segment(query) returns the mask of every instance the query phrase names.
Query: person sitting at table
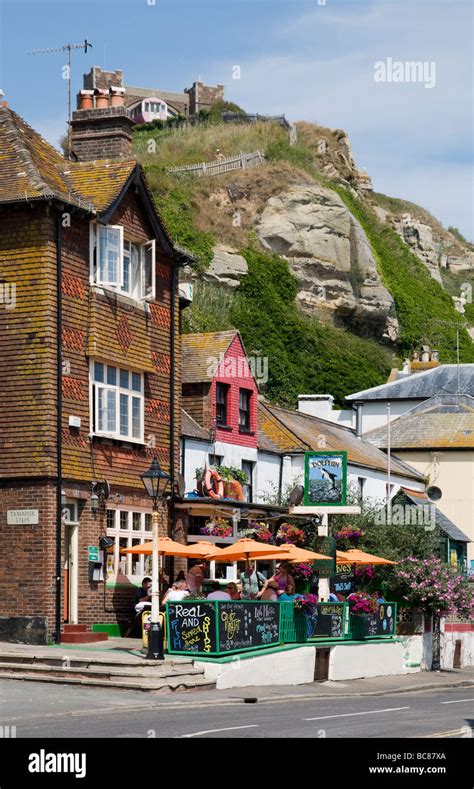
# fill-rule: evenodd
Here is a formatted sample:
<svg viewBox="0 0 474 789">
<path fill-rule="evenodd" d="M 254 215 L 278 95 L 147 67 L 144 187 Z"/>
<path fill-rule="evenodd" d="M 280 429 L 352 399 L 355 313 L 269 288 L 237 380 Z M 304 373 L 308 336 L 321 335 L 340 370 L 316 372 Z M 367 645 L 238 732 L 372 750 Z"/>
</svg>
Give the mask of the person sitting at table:
<svg viewBox="0 0 474 789">
<path fill-rule="evenodd" d="M 276 581 L 278 588 L 278 597 L 286 591 L 287 587 L 292 588 L 291 594 L 294 594 L 295 586 L 293 577 L 290 573 L 290 568 L 288 564 L 282 562 L 277 564 L 276 571 L 270 580 Z"/>
<path fill-rule="evenodd" d="M 218 581 L 215 581 L 212 585 L 212 590 L 207 596 L 207 600 L 231 600 L 231 597 L 229 593 L 221 589 L 221 587 Z"/>
<path fill-rule="evenodd" d="M 258 598 L 262 601 L 278 601 L 279 597 L 278 593 L 279 589 L 277 581 L 271 578 L 266 583 L 263 590 L 259 593 Z"/>
<path fill-rule="evenodd" d="M 178 581 L 173 584 L 166 594 L 162 601 L 163 605 L 167 602 L 178 602 L 182 601 L 186 597 L 190 595 L 190 591 L 185 581 Z"/>
<path fill-rule="evenodd" d="M 205 575 L 205 563 L 203 560 L 199 559 L 188 571 L 186 575 L 186 582 L 189 589 L 192 593 L 200 593 L 204 579 Z"/>
<path fill-rule="evenodd" d="M 241 593 L 237 586 L 237 584 L 233 582 L 229 582 L 227 585 L 226 590 L 232 600 L 240 600 L 241 598 Z"/>
<path fill-rule="evenodd" d="M 140 612 L 145 606 L 142 604 L 151 601 L 151 591 L 152 581 L 150 577 L 143 578 L 141 586 L 135 590 L 133 600 L 133 605 L 135 612 Z"/>
<path fill-rule="evenodd" d="M 287 601 L 293 601 L 299 596 L 295 592 L 294 586 L 288 584 L 284 592 L 277 599 L 282 602 Z"/>
</svg>

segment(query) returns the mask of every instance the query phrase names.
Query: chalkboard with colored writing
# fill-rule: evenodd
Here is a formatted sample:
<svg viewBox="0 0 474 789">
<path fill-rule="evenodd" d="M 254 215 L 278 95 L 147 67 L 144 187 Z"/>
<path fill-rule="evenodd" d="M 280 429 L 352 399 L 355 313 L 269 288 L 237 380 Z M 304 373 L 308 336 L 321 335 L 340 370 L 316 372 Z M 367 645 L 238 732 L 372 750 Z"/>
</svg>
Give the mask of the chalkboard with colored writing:
<svg viewBox="0 0 474 789">
<path fill-rule="evenodd" d="M 352 573 L 338 573 L 330 577 L 330 588 L 332 592 L 347 595 L 354 591 L 354 586 Z"/>
<path fill-rule="evenodd" d="M 279 643 L 280 639 L 279 616 L 279 602 L 250 603 L 240 602 L 229 602 L 225 601 L 218 604 L 219 653 L 261 647 Z"/>
<path fill-rule="evenodd" d="M 215 653 L 217 649 L 217 641 L 215 607 L 214 603 L 207 603 L 203 601 L 190 601 L 176 603 L 167 603 L 168 619 L 168 641 L 170 651 L 174 651 L 207 654 Z"/>
<path fill-rule="evenodd" d="M 342 637 L 344 633 L 344 604 L 318 604 L 316 607 L 316 622 L 312 630 L 311 636 L 308 628 L 308 637 L 324 637 L 333 638 Z"/>
<path fill-rule="evenodd" d="M 376 613 L 364 615 L 364 633 L 366 637 L 371 637 L 390 636 L 394 634 L 395 618 L 394 604 L 386 603 L 388 604 L 380 604 Z"/>
</svg>

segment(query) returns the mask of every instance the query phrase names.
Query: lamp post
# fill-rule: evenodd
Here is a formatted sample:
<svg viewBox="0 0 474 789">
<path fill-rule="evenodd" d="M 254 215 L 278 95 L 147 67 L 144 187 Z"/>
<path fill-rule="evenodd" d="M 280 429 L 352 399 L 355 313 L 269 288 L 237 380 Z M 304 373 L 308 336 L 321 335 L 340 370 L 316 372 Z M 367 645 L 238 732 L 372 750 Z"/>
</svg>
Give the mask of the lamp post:
<svg viewBox="0 0 474 789">
<path fill-rule="evenodd" d="M 152 555 L 152 598 L 151 621 L 148 640 L 148 648 L 147 659 L 156 660 L 164 660 L 163 643 L 163 632 L 160 621 L 159 598 L 159 525 L 158 502 L 163 499 L 166 489 L 170 480 L 170 476 L 160 468 L 158 460 L 154 458 L 149 469 L 140 476 L 145 488 L 153 503 L 152 522 L 152 536 L 153 540 Z"/>
</svg>

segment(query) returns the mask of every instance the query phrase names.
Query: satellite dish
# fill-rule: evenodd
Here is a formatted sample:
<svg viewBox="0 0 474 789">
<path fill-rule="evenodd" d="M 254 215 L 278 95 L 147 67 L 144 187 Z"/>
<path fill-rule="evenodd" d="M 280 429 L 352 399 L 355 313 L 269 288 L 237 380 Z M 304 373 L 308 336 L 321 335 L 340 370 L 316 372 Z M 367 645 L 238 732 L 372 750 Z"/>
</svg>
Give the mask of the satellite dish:
<svg viewBox="0 0 474 789">
<path fill-rule="evenodd" d="M 184 498 L 185 494 L 185 481 L 184 476 L 180 473 L 178 473 L 176 480 L 175 486 L 175 490 L 180 499 Z"/>
<path fill-rule="evenodd" d="M 428 498 L 432 501 L 437 501 L 441 499 L 442 497 L 442 492 L 440 488 L 436 486 L 429 486 L 426 491 Z"/>
<path fill-rule="evenodd" d="M 304 494 L 304 488 L 302 485 L 298 485 L 293 488 L 289 497 L 289 502 L 290 506 L 294 507 L 298 506 L 301 502 L 303 498 Z"/>
</svg>

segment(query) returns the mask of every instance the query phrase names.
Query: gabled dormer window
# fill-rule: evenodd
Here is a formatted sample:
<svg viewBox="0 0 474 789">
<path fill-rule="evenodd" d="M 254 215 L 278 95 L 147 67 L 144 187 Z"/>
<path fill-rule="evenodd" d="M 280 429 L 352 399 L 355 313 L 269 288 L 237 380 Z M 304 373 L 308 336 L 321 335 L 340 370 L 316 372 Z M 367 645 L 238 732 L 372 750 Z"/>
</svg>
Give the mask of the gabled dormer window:
<svg viewBox="0 0 474 789">
<path fill-rule="evenodd" d="M 155 298 L 155 240 L 143 244 L 124 238 L 124 231 L 122 226 L 97 224 L 91 223 L 91 281 L 95 284 L 116 290 L 137 300 L 146 300 Z"/>
</svg>

